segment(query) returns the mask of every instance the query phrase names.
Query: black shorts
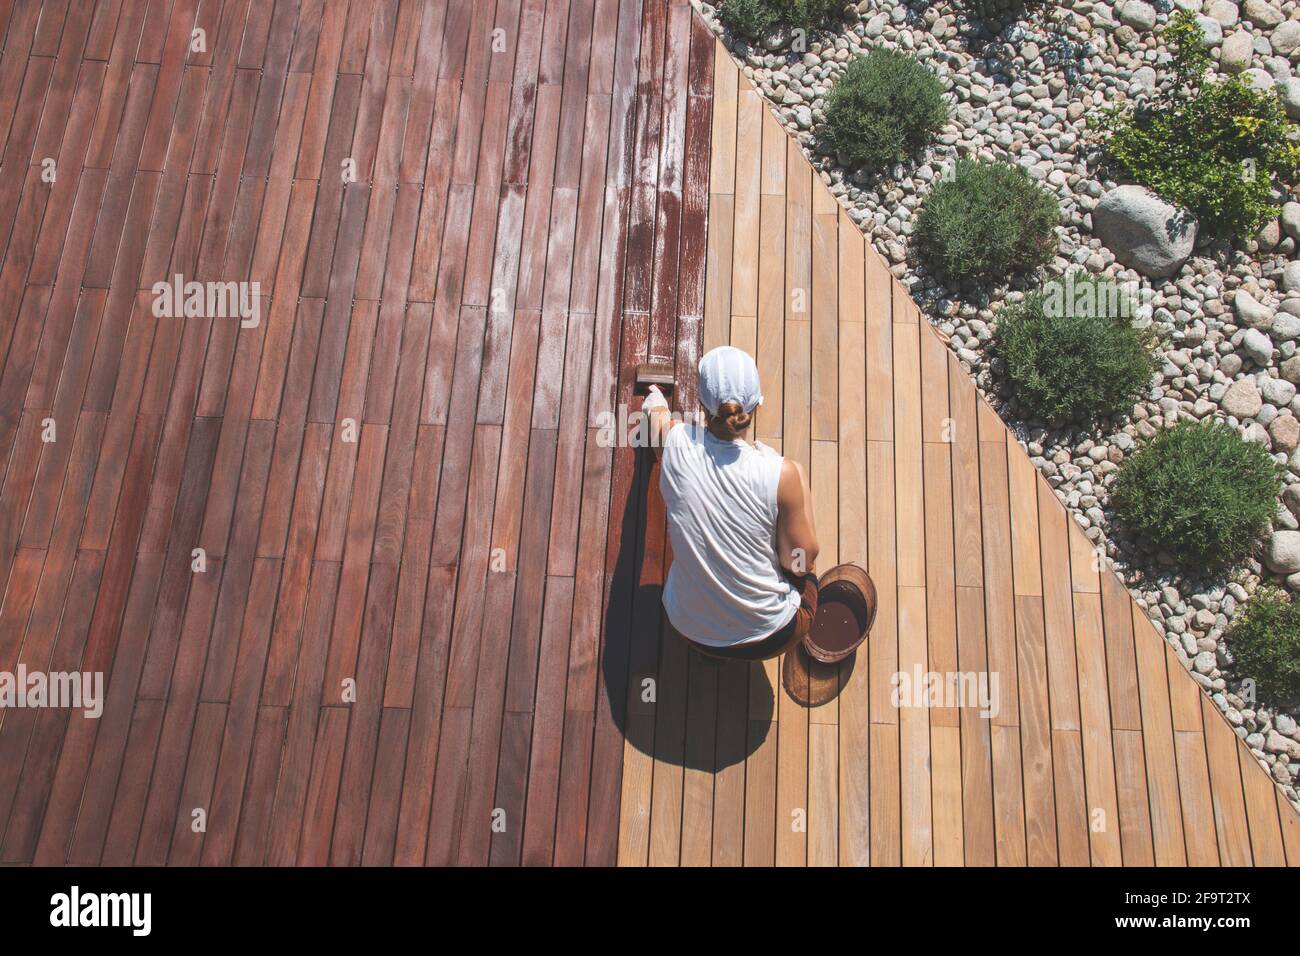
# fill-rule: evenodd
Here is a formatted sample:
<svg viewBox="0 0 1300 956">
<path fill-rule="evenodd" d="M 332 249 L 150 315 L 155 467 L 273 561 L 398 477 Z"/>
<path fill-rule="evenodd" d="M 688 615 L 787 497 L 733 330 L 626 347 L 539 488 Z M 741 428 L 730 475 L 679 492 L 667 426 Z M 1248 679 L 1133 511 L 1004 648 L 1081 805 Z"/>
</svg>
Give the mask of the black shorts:
<svg viewBox="0 0 1300 956">
<path fill-rule="evenodd" d="M 758 641 L 728 646 L 707 646 L 687 639 L 692 646 L 706 656 L 720 659 L 733 660 L 761 661 L 777 657 L 791 649 L 807 635 L 817 610 L 818 596 L 818 579 L 814 572 L 799 576 L 786 571 L 785 578 L 801 593 L 801 604 L 789 622 L 772 634 Z"/>
</svg>

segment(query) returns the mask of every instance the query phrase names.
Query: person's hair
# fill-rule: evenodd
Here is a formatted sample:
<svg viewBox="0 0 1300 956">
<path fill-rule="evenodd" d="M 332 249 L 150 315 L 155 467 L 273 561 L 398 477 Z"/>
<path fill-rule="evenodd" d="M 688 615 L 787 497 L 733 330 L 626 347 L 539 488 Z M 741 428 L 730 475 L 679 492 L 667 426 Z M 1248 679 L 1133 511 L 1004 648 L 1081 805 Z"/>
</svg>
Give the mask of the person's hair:
<svg viewBox="0 0 1300 956">
<path fill-rule="evenodd" d="M 733 402 L 724 402 L 719 405 L 717 414 L 708 415 L 708 427 L 716 437 L 730 440 L 740 438 L 753 422 L 753 413 L 745 412 L 740 404 Z"/>
</svg>

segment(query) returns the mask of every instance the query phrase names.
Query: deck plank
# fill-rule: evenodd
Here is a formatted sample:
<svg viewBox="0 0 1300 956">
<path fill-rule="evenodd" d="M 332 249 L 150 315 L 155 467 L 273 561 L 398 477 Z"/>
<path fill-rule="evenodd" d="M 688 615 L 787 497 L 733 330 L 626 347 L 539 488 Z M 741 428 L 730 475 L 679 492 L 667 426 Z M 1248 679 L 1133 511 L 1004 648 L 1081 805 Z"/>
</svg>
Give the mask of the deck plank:
<svg viewBox="0 0 1300 956">
<path fill-rule="evenodd" d="M 1203 698 L 1200 703 L 1206 729 L 1205 740 L 1210 789 L 1221 861 L 1228 866 L 1249 866 L 1252 862 L 1248 824 L 1237 756 L 1237 746 L 1232 733 L 1214 733 L 1212 720 L 1218 718 L 1211 701 Z M 1279 806 L 1280 811 L 1286 811 L 1287 807 L 1284 801 Z M 1288 850 L 1288 863 L 1292 856 Z"/>
<path fill-rule="evenodd" d="M 1164 658 L 1166 643 L 1134 606 L 1135 643 L 1141 702 L 1143 734 L 1151 799 L 1152 831 L 1157 865 L 1187 865 L 1187 859 L 1176 765 L 1174 728 L 1170 713 L 1170 697 Z"/>
</svg>

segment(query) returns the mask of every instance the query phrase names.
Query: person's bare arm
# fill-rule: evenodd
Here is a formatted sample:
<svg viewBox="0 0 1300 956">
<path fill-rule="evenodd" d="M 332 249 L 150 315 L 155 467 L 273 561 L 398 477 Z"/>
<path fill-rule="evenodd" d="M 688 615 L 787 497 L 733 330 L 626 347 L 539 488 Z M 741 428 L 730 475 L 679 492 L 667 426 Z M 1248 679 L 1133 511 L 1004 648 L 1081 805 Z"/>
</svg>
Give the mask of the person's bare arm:
<svg viewBox="0 0 1300 956">
<path fill-rule="evenodd" d="M 787 458 L 783 464 L 777 491 L 778 513 L 776 532 L 779 561 L 782 567 L 796 574 L 802 574 L 814 571 L 819 550 L 813 518 L 810 487 L 804 470 L 798 462 Z"/>
</svg>

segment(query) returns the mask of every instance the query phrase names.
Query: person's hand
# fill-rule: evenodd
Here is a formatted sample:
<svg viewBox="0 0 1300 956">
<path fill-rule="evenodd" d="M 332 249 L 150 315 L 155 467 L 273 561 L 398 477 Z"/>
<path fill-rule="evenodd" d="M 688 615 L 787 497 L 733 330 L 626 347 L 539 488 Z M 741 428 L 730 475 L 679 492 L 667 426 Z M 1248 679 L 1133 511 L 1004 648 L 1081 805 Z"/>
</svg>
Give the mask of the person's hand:
<svg viewBox="0 0 1300 956">
<path fill-rule="evenodd" d="M 650 385 L 648 391 L 648 393 L 643 402 L 642 410 L 647 413 L 650 413 L 656 409 L 662 409 L 667 411 L 669 407 L 666 399 L 657 385 Z"/>
</svg>

